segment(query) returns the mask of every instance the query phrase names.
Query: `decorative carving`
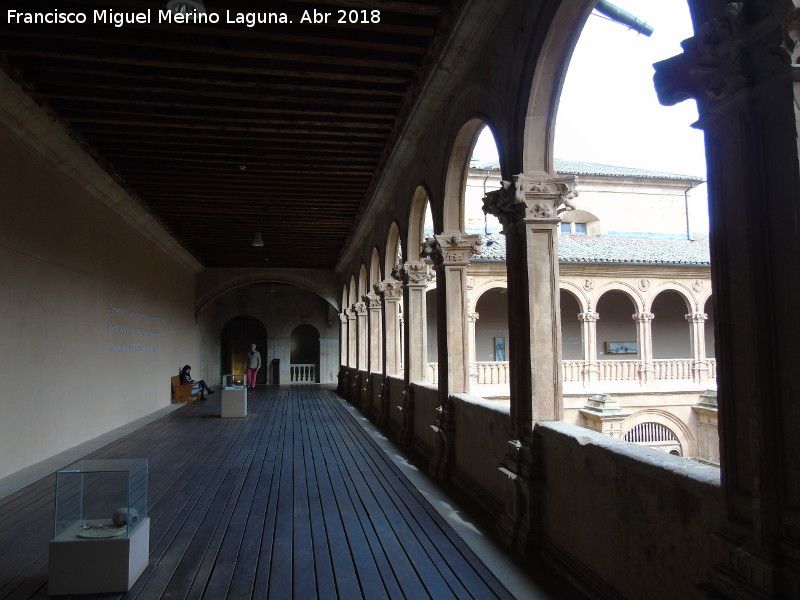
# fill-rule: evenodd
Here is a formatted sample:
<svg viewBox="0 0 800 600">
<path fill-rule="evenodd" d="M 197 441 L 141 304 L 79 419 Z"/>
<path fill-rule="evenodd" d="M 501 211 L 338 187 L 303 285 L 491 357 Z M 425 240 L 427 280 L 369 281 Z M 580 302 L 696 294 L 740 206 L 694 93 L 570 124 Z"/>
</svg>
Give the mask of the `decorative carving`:
<svg viewBox="0 0 800 600">
<path fill-rule="evenodd" d="M 362 301 L 367 305 L 370 310 L 379 310 L 381 307 L 381 299 L 378 294 L 374 293 L 369 293 L 362 296 Z"/>
<path fill-rule="evenodd" d="M 593 322 L 598 321 L 600 317 L 599 313 L 595 312 L 588 311 L 586 312 L 578 313 L 578 320 L 581 322 Z"/>
<path fill-rule="evenodd" d="M 406 279 L 408 285 L 426 285 L 431 279 L 429 267 L 424 263 L 405 263 L 404 268 Z"/>
<path fill-rule="evenodd" d="M 391 271 L 391 277 L 398 281 L 403 281 L 404 266 L 402 262 L 400 262 L 393 267 Z"/>
<path fill-rule="evenodd" d="M 647 279 L 640 279 L 639 283 L 638 283 L 640 290 L 645 291 L 647 291 L 650 287 L 650 281 Z"/>
<path fill-rule="evenodd" d="M 537 180 L 530 179 L 522 175 L 517 175 L 518 196 L 523 196 L 527 211 L 526 218 L 537 220 L 552 220 L 565 211 L 575 210 L 575 206 L 570 201 L 579 194 L 574 190 L 574 177 L 570 179 L 561 178 L 557 179 Z"/>
<path fill-rule="evenodd" d="M 636 313 L 632 315 L 633 320 L 640 323 L 648 322 L 654 320 L 654 313 L 648 312 L 639 312 L 641 313 Z"/>
<path fill-rule="evenodd" d="M 468 312 L 467 314 L 467 318 L 468 322 L 476 322 L 479 318 L 479 313 L 475 312 Z"/>
<path fill-rule="evenodd" d="M 428 237 L 421 244 L 420 258 L 428 258 L 433 261 L 437 265 L 442 263 L 442 249 L 436 237 Z"/>
<path fill-rule="evenodd" d="M 698 293 L 703 290 L 703 281 L 699 279 L 697 279 L 693 282 L 692 286 L 693 290 Z"/>
<path fill-rule="evenodd" d="M 352 309 L 354 314 L 358 316 L 366 316 L 367 312 L 367 305 L 363 302 L 358 302 L 353 304 Z"/>
<path fill-rule="evenodd" d="M 683 53 L 655 64 L 654 81 L 659 100 L 663 105 L 673 105 L 689 98 L 714 103 L 728 98 L 745 87 L 760 83 L 791 63 L 796 49 L 798 25 L 798 9 L 787 2 L 772 2 L 753 9 L 754 3 L 731 3 L 726 6 L 722 15 L 700 26 L 695 36 L 682 42 Z"/>
<path fill-rule="evenodd" d="M 475 280 L 474 276 L 467 276 L 466 280 L 466 284 L 467 290 L 471 290 L 474 289 L 475 285 Z"/>
<path fill-rule="evenodd" d="M 402 297 L 402 282 L 395 279 L 393 280 L 388 280 L 374 284 L 374 289 L 377 294 L 383 295 L 384 299 L 389 300 L 395 300 Z"/>
<path fill-rule="evenodd" d="M 701 312 L 690 313 L 685 315 L 686 320 L 691 323 L 704 323 L 708 318 L 707 313 Z"/>
<path fill-rule="evenodd" d="M 483 212 L 497 217 L 503 227 L 503 233 L 506 233 L 505 227 L 509 224 L 521 221 L 524 216 L 524 197 L 517 193 L 517 188 L 515 182 L 504 181 L 500 181 L 502 188 L 486 193 L 483 199 Z"/>
<path fill-rule="evenodd" d="M 595 283 L 594 285 L 594 280 L 590 278 L 585 278 L 583 286 L 586 291 L 591 291 L 594 289 Z"/>
<path fill-rule="evenodd" d="M 347 323 L 348 316 L 347 315 L 347 311 L 345 308 L 345 310 L 338 314 L 340 321 L 343 325 Z"/>
</svg>

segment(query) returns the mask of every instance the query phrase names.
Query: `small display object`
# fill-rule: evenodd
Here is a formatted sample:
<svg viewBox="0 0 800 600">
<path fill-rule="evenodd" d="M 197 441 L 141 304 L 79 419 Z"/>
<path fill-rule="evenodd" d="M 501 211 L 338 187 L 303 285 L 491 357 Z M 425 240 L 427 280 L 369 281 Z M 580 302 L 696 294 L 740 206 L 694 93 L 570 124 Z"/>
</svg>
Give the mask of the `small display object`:
<svg viewBox="0 0 800 600">
<path fill-rule="evenodd" d="M 245 384 L 246 376 L 243 374 L 230 374 L 223 376 L 223 384 L 221 398 L 221 417 L 226 418 L 239 418 L 247 416 L 247 389 Z"/>
<path fill-rule="evenodd" d="M 226 390 L 243 389 L 246 387 L 245 384 L 246 376 L 245 374 L 229 374 L 223 376 L 222 388 Z"/>
<path fill-rule="evenodd" d="M 81 460 L 57 472 L 56 481 L 54 535 L 49 547 L 49 573 L 48 590 L 51 595 L 127 592 L 149 563 L 149 520 L 147 512 L 148 492 L 148 459 L 103 459 L 98 460 Z"/>
</svg>

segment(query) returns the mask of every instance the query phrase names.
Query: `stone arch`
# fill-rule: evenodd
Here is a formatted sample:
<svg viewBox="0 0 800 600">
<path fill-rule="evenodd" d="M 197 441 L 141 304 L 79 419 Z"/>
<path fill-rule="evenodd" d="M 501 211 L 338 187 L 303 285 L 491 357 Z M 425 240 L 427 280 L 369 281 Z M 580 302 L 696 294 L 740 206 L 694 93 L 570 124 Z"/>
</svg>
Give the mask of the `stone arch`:
<svg viewBox="0 0 800 600">
<path fill-rule="evenodd" d="M 506 277 L 494 279 L 483 281 L 473 289 L 470 295 L 471 305 L 472 307 L 476 307 L 479 300 L 486 292 L 496 289 L 507 289 L 508 287 Z"/>
<path fill-rule="evenodd" d="M 643 349 L 631 345 L 639 342 L 636 324 L 633 319 L 633 315 L 641 311 L 637 304 L 635 295 L 631 294 L 628 286 L 610 286 L 601 293 L 597 300 L 595 310 L 600 315 L 596 327 L 596 348 L 598 360 L 641 360 Z M 625 350 L 613 350 L 624 346 Z"/>
<path fill-rule="evenodd" d="M 680 286 L 664 286 L 650 301 L 650 311 L 655 315 L 651 324 L 652 350 L 654 359 L 692 358 L 691 331 L 685 317 L 687 313 L 692 311 L 692 301 L 682 293 Z"/>
<path fill-rule="evenodd" d="M 356 302 L 362 301 L 362 297 L 367 293 L 369 280 L 368 273 L 366 265 L 362 263 L 362 264 L 359 270 L 358 282 L 357 298 Z"/>
<path fill-rule="evenodd" d="M 654 288 L 650 288 L 650 296 L 645 310 L 652 312 L 652 306 L 658 296 L 665 292 L 673 292 L 679 295 L 684 301 L 686 305 L 686 312 L 693 312 L 700 309 L 701 304 L 698 301 L 696 297 L 688 287 L 678 282 L 664 282 Z"/>
<path fill-rule="evenodd" d="M 348 302 L 348 307 L 350 307 L 357 302 L 358 295 L 358 289 L 356 283 L 355 275 L 351 275 L 349 287 Z"/>
<path fill-rule="evenodd" d="M 585 312 L 580 295 L 572 286 L 566 287 L 561 284 L 559 299 L 561 319 L 561 340 L 562 360 L 585 360 L 584 352 L 582 324 L 578 318 L 578 314 Z M 570 308 L 570 302 L 574 304 Z"/>
<path fill-rule="evenodd" d="M 395 265 L 402 261 L 402 252 L 400 231 L 396 222 L 392 222 L 389 228 L 386 243 L 386 251 L 384 261 L 384 278 L 389 278 Z"/>
<path fill-rule="evenodd" d="M 561 290 L 570 293 L 578 303 L 580 308 L 580 312 L 588 312 L 591 307 L 591 302 L 585 290 L 574 282 L 561 280 L 559 286 Z"/>
<path fill-rule="evenodd" d="M 523 173 L 553 173 L 553 143 L 558 105 L 561 91 L 571 56 L 585 23 L 597 0 L 563 0 L 556 11 L 541 49 L 538 53 L 538 59 L 533 74 L 525 119 L 523 143 Z"/>
<path fill-rule="evenodd" d="M 644 312 L 644 301 L 642 296 L 635 287 L 625 282 L 619 281 L 612 281 L 605 284 L 597 290 L 594 300 L 595 308 L 604 295 L 611 291 L 618 291 L 630 297 L 635 307 L 635 312 Z"/>
<path fill-rule="evenodd" d="M 408 234 L 404 257 L 405 262 L 413 262 L 421 260 L 420 255 L 421 242 L 424 240 L 424 224 L 426 209 L 429 205 L 430 201 L 430 197 L 426 188 L 422 186 L 418 186 L 413 196 L 409 216 Z M 434 213 L 434 229 L 437 230 L 435 223 L 436 216 Z"/>
<path fill-rule="evenodd" d="M 369 277 L 367 288 L 367 292 L 369 293 L 373 292 L 373 285 L 381 281 L 382 279 L 380 258 L 380 254 L 377 248 L 373 248 L 370 262 Z"/>
<path fill-rule="evenodd" d="M 465 220 L 464 191 L 466 186 L 469 164 L 475 144 L 481 132 L 486 125 L 482 119 L 473 118 L 463 125 L 457 134 L 452 146 L 446 174 L 442 212 L 443 216 L 443 232 L 463 231 Z"/>
<path fill-rule="evenodd" d="M 623 437 L 637 425 L 648 422 L 657 423 L 667 428 L 675 434 L 680 444 L 683 457 L 693 457 L 697 455 L 697 443 L 687 424 L 683 422 L 680 418 L 665 410 L 653 408 L 639 411 L 628 417 L 623 421 L 622 426 Z"/>
<path fill-rule="evenodd" d="M 300 323 L 293 328 L 289 337 L 291 341 L 290 352 L 290 381 L 294 383 L 320 383 L 320 332 L 315 326 L 307 323 Z"/>
</svg>

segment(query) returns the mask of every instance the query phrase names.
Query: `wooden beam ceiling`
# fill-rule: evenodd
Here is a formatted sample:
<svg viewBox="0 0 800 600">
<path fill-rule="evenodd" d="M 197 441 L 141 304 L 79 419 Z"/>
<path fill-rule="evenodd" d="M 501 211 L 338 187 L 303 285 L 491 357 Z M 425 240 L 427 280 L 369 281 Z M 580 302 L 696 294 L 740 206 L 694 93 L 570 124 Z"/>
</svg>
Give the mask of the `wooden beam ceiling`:
<svg viewBox="0 0 800 600">
<path fill-rule="evenodd" d="M 265 3 L 206 0 L 206 10 L 222 15 L 218 24 L 198 25 L 153 23 L 121 26 L 91 23 L 94 10 L 133 11 L 164 11 L 166 2 L 138 0 L 32 0 L 19 9 L 28 12 L 85 12 L 89 24 L 36 25 L 3 23 L 0 27 L 0 59 L 5 70 L 70 129 L 92 155 L 207 267 L 273 267 L 331 269 L 352 232 L 360 211 L 389 152 L 435 48 L 440 44 L 459 2 L 447 0 L 288 0 Z M 225 23 L 225 14 L 260 10 L 288 13 L 295 23 L 249 26 Z M 334 23 L 339 10 L 380 10 L 380 23 Z M 299 24 L 302 10 L 334 13 L 327 24 Z M 254 248 L 250 243 L 257 230 L 263 234 L 264 248 Z"/>
</svg>

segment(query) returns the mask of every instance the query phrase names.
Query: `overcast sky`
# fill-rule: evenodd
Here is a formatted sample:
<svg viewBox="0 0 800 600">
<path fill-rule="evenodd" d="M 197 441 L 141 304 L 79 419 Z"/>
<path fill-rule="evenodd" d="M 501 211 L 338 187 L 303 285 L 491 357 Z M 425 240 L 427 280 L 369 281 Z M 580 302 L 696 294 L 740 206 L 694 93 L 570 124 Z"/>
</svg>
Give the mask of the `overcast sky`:
<svg viewBox="0 0 800 600">
<path fill-rule="evenodd" d="M 655 29 L 651 37 L 641 35 L 594 12 L 588 19 L 572 58 L 561 96 L 556 127 L 555 156 L 564 159 L 632 167 L 706 177 L 703 133 L 690 125 L 697 120 L 696 103 L 691 100 L 669 107 L 659 105 L 652 81 L 654 63 L 681 53 L 680 42 L 693 34 L 686 0 L 614 0 L 615 4 L 650 24 Z M 698 201 L 693 216 L 695 232 L 708 231 L 703 185 L 693 194 Z M 492 139 L 480 141 L 476 149 L 479 164 L 497 159 Z"/>
</svg>

